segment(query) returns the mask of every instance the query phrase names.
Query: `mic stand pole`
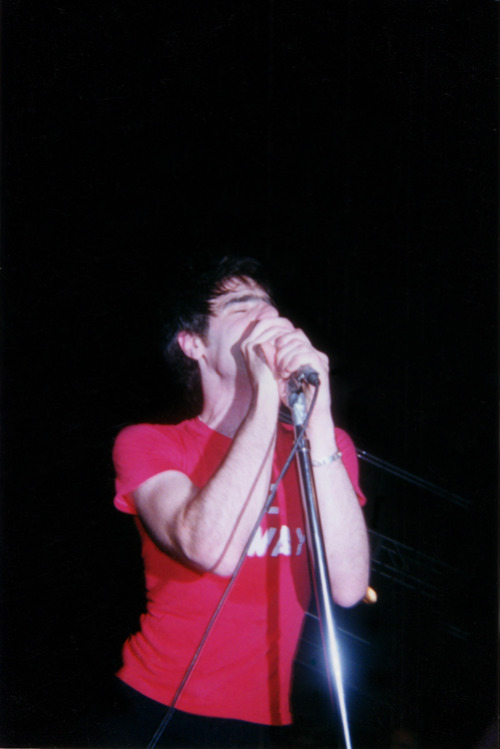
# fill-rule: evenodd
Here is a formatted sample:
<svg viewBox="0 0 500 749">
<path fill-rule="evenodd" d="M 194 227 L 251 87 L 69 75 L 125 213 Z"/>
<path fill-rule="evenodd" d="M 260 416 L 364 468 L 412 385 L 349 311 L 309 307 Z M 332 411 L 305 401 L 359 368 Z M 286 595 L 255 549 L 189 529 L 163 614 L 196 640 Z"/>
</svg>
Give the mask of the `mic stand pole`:
<svg viewBox="0 0 500 749">
<path fill-rule="evenodd" d="M 298 445 L 296 456 L 300 480 L 300 485 L 306 525 L 306 533 L 315 595 L 321 629 L 327 669 L 327 673 L 332 701 L 335 690 L 341 719 L 346 749 L 352 749 L 343 686 L 340 655 L 337 641 L 333 609 L 333 599 L 329 579 L 324 543 L 319 516 L 317 497 L 311 460 L 309 443 L 304 433 L 300 436 L 307 412 L 305 395 L 302 390 L 289 393 L 289 404 L 292 414 L 296 441 Z"/>
</svg>

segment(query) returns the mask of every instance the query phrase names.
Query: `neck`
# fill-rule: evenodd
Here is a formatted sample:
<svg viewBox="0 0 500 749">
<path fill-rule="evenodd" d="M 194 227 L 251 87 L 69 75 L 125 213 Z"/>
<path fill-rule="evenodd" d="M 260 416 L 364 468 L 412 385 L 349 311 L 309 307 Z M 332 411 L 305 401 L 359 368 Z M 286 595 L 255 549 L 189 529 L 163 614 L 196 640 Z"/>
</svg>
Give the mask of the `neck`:
<svg viewBox="0 0 500 749">
<path fill-rule="evenodd" d="M 247 414 L 252 398 L 252 392 L 249 384 L 245 387 L 238 386 L 224 387 L 224 382 L 219 382 L 217 387 L 203 387 L 203 408 L 199 418 L 211 428 L 228 437 L 233 437 Z"/>
</svg>

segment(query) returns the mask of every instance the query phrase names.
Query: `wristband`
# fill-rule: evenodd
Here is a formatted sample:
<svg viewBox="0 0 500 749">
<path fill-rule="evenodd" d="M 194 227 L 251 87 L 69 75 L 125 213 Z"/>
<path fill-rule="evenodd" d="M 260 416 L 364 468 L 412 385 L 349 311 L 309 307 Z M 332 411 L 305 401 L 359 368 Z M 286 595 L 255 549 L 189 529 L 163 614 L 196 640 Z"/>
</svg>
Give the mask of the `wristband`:
<svg viewBox="0 0 500 749">
<path fill-rule="evenodd" d="M 312 460 L 312 465 L 315 467 L 320 467 L 332 463 L 336 461 L 342 457 L 342 453 L 338 450 L 336 452 L 328 456 L 318 460 Z"/>
</svg>

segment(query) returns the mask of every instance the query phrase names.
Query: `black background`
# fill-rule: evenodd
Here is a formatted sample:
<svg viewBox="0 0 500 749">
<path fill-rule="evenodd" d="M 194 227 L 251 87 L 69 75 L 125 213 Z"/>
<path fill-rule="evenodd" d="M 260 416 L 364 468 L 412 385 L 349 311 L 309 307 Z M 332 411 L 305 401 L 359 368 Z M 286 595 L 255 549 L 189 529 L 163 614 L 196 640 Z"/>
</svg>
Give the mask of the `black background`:
<svg viewBox="0 0 500 749">
<path fill-rule="evenodd" d="M 194 259 L 225 247 L 259 256 L 271 270 L 283 306 L 332 358 L 336 418 L 362 448 L 468 500 L 465 508 L 361 464 L 369 527 L 426 556 L 428 566 L 409 588 L 374 569 L 379 603 L 340 614 L 344 628 L 366 641 L 357 653 L 352 635 L 348 678 L 355 738 L 366 746 L 389 747 L 391 731 L 399 725 L 414 729 L 423 747 L 474 747 L 496 712 L 496 284 L 496 2 L 457 4 L 441 0 L 366 2 L 152 2 L 10 2 L 3 3 L 3 363 L 2 746 L 64 746 L 66 734 L 119 662 L 120 645 L 135 623 L 142 604 L 139 549 L 131 522 L 113 510 L 112 442 L 119 428 L 128 422 L 178 413 L 177 396 L 163 367 L 158 345 L 161 314 L 173 290 L 188 286 Z M 314 720 L 320 680 L 305 669 L 312 695 L 300 699 L 304 722 Z M 432 597 L 425 595 L 423 578 L 441 571 Z"/>
</svg>

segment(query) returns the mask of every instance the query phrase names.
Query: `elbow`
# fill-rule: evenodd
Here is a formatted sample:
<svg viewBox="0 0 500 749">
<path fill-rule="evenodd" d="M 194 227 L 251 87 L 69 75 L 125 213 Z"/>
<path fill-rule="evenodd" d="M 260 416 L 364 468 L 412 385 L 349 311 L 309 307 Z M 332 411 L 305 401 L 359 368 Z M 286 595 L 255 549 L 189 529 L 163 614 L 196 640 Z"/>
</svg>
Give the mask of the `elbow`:
<svg viewBox="0 0 500 749">
<path fill-rule="evenodd" d="M 217 557 L 215 553 L 208 553 L 197 555 L 192 559 L 192 564 L 203 573 L 210 573 L 223 578 L 230 578 L 233 574 L 237 566 L 237 562 L 233 562 L 224 554 Z"/>
<path fill-rule="evenodd" d="M 223 560 L 215 559 L 213 555 L 206 555 L 195 553 L 188 555 L 184 554 L 184 561 L 186 564 L 202 574 L 209 573 L 224 578 L 230 578 L 235 570 L 235 566 L 229 564 Z"/>
<path fill-rule="evenodd" d="M 332 583 L 332 596 L 335 603 L 344 608 L 351 608 L 361 602 L 366 595 L 368 589 L 369 577 L 368 573 L 365 575 L 361 575 L 355 578 L 351 577 L 343 581 L 337 580 L 335 584 Z"/>
<path fill-rule="evenodd" d="M 178 540 L 177 547 L 177 557 L 182 563 L 198 572 L 203 573 L 211 571 L 214 563 L 211 555 L 208 550 L 203 549 L 200 545 L 188 543 L 184 543 Z"/>
<path fill-rule="evenodd" d="M 198 572 L 202 573 L 210 571 L 214 563 L 214 558 L 213 549 L 209 543 L 201 537 L 201 535 L 190 522 L 184 511 L 177 516 L 172 535 L 172 539 L 176 557 L 182 563 Z"/>
<path fill-rule="evenodd" d="M 179 543 L 178 547 L 179 553 L 178 555 L 183 563 L 201 573 L 209 573 L 228 578 L 232 575 L 235 569 L 236 565 L 229 559 L 227 554 L 221 554 L 214 550 L 213 546 L 206 544 L 195 538 L 191 538 Z"/>
<path fill-rule="evenodd" d="M 230 577 L 236 568 L 238 560 L 232 559 L 228 549 L 228 542 L 209 533 L 200 532 L 198 525 L 192 522 L 188 512 L 184 511 L 177 516 L 173 534 L 176 556 L 182 563 L 200 573 L 211 573 L 221 577 Z"/>
<path fill-rule="evenodd" d="M 209 555 L 191 554 L 189 555 L 183 554 L 183 560 L 185 564 L 201 574 L 210 573 L 222 578 L 230 578 L 233 574 L 235 570 L 235 565 L 228 564 L 227 561 L 213 558 L 213 555 Z"/>
<path fill-rule="evenodd" d="M 366 592 L 366 586 L 362 591 L 358 588 L 348 589 L 332 592 L 334 602 L 339 606 L 343 608 L 352 608 L 363 600 Z"/>
</svg>

